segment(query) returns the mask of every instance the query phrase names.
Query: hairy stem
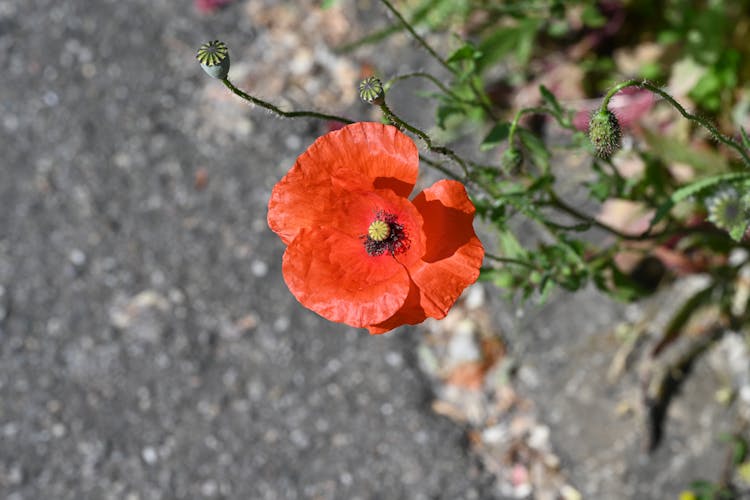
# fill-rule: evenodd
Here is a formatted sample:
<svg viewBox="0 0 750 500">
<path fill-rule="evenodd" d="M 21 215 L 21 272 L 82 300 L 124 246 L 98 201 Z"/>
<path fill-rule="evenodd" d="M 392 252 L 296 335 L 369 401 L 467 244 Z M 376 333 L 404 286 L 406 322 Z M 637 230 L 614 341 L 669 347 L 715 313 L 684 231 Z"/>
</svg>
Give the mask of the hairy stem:
<svg viewBox="0 0 750 500">
<path fill-rule="evenodd" d="M 404 121 L 392 112 L 384 101 L 380 106 L 387 119 L 395 125 L 412 133 L 424 141 L 430 151 L 446 156 L 458 164 L 461 168 L 467 180 L 470 178 L 469 168 L 467 162 L 460 157 L 451 149 L 445 146 L 437 146 L 433 145 L 432 141 L 428 134 Z"/>
<path fill-rule="evenodd" d="M 233 93 L 243 99 L 253 104 L 266 109 L 282 117 L 291 118 L 308 117 L 323 120 L 337 121 L 348 124 L 355 123 L 344 117 L 311 111 L 306 110 L 300 111 L 284 111 L 272 104 L 251 95 L 239 89 L 227 79 L 221 80 L 228 89 Z"/>
<path fill-rule="evenodd" d="M 717 140 L 734 149 L 738 152 L 746 164 L 750 167 L 750 157 L 741 144 L 719 132 L 717 128 L 709 121 L 704 118 L 690 113 L 670 95 L 665 91 L 647 81 L 637 80 L 633 79 L 618 84 L 611 88 L 604 98 L 600 109 L 603 113 L 607 111 L 609 102 L 616 93 L 628 87 L 636 87 L 645 89 L 660 96 L 679 112 L 685 118 L 698 124 L 707 130 Z"/>
<path fill-rule="evenodd" d="M 380 0 L 383 5 L 393 14 L 410 34 L 436 61 L 453 75 L 458 75 L 458 70 L 452 66 L 429 45 L 424 38 L 419 35 L 410 24 L 391 3 L 389 0 Z M 494 119 L 496 118 L 488 102 L 487 97 L 481 89 L 477 88 L 476 83 L 471 80 L 470 87 L 476 98 L 477 103 L 488 115 Z"/>
<path fill-rule="evenodd" d="M 456 69 L 449 65 L 446 60 L 441 57 L 414 29 L 411 25 L 390 2 L 389 0 L 380 0 L 383 5 L 393 14 L 411 35 L 428 53 L 446 69 L 453 74 L 457 73 Z"/>
<path fill-rule="evenodd" d="M 460 102 L 471 103 L 473 102 L 465 99 L 458 96 L 434 76 L 426 72 L 412 72 L 393 77 L 384 84 L 384 89 L 387 90 L 391 85 L 397 81 L 412 78 L 423 78 L 429 80 L 438 87 L 441 91 L 455 100 Z"/>
</svg>

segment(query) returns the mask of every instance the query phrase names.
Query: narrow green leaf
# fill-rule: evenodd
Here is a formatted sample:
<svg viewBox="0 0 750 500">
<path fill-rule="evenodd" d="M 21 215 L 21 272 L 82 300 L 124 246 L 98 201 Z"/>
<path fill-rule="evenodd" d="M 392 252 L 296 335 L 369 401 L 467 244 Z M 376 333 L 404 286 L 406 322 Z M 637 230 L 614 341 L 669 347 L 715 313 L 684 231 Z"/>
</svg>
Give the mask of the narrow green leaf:
<svg viewBox="0 0 750 500">
<path fill-rule="evenodd" d="M 528 130 L 520 127 L 517 129 L 521 143 L 527 148 L 531 155 L 533 162 L 539 167 L 545 171 L 549 169 L 549 164 L 550 154 L 545 145 L 544 142 Z"/>
<path fill-rule="evenodd" d="M 737 181 L 750 179 L 750 173 L 746 172 L 730 172 L 700 179 L 675 191 L 668 200 L 659 207 L 650 223 L 649 230 L 662 220 L 676 204 L 709 188 L 725 182 L 731 183 Z"/>
<path fill-rule="evenodd" d="M 562 119 L 564 114 L 564 110 L 553 93 L 543 85 L 540 85 L 539 90 L 541 95 L 547 104 L 551 107 L 555 114 L 558 119 Z"/>
<path fill-rule="evenodd" d="M 494 126 L 484 139 L 480 145 L 480 151 L 486 151 L 496 147 L 505 141 L 508 137 L 511 124 L 508 121 L 503 123 L 500 123 Z"/>
</svg>

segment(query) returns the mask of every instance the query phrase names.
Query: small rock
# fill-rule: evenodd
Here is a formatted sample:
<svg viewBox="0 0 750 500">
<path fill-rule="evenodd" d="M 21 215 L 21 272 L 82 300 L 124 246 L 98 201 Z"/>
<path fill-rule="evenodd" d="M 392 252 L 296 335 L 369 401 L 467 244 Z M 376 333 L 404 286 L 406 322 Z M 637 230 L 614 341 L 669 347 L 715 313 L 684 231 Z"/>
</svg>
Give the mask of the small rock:
<svg viewBox="0 0 750 500">
<path fill-rule="evenodd" d="M 254 276 L 259 277 L 263 277 L 267 275 L 268 271 L 268 267 L 267 263 L 259 260 L 254 260 L 251 265 L 251 271 Z"/>
<path fill-rule="evenodd" d="M 112 325 L 141 340 L 152 342 L 158 341 L 167 325 L 165 315 L 170 309 L 170 302 L 160 294 L 152 290 L 146 290 L 129 299 L 116 299 L 114 304 L 110 311 L 110 320 Z"/>
<path fill-rule="evenodd" d="M 156 450 L 151 447 L 144 447 L 141 454 L 144 461 L 145 462 L 150 465 L 154 464 L 157 460 L 158 456 Z"/>
</svg>

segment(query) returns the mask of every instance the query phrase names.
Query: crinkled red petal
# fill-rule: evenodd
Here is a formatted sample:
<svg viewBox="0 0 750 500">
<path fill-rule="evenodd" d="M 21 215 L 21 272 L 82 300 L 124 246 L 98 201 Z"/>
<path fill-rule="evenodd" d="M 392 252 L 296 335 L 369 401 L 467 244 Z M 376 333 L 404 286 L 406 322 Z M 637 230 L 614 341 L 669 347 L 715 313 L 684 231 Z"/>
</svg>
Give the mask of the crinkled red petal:
<svg viewBox="0 0 750 500">
<path fill-rule="evenodd" d="M 415 263 L 424 253 L 425 247 L 421 216 L 408 199 L 397 196 L 388 190 L 373 192 L 358 192 L 338 191 L 336 197 L 331 200 L 331 212 L 325 226 L 300 230 L 285 252 L 282 265 L 283 275 L 290 290 L 301 303 L 327 319 L 359 327 L 381 322 L 394 315 L 408 297 L 411 285 L 406 265 Z M 409 238 L 410 246 L 404 253 L 393 256 L 388 253 L 378 256 L 368 255 L 363 238 L 377 212 L 381 210 L 396 216 L 398 222 L 404 226 Z"/>
<path fill-rule="evenodd" d="M 330 215 L 330 189 L 363 190 L 367 191 L 388 189 L 405 198 L 410 194 L 417 179 L 418 167 L 418 151 L 413 141 L 394 127 L 377 123 L 359 122 L 329 133 L 316 140 L 298 159 L 290 171 L 274 188 L 269 203 L 268 224 L 286 244 L 290 243 L 300 229 L 317 227 Z"/>
<path fill-rule="evenodd" d="M 465 288 L 477 280 L 484 255 L 484 249 L 473 228 L 474 208 L 462 184 L 456 181 L 444 180 L 438 182 L 418 195 L 412 202 L 422 215 L 424 222 L 423 228 L 426 240 L 426 248 L 422 258 L 408 267 L 411 280 L 410 292 L 401 307 L 387 320 L 367 327 L 371 334 L 379 334 L 405 324 L 418 324 L 428 317 L 443 318 Z"/>
<path fill-rule="evenodd" d="M 426 250 L 421 260 L 409 268 L 410 275 L 421 291 L 420 304 L 427 317 L 443 318 L 465 288 L 477 280 L 484 255 L 484 249 L 473 228 L 474 208 L 462 183 L 450 180 L 441 180 L 421 193 L 412 201 L 424 219 L 423 229 L 426 239 Z"/>
<path fill-rule="evenodd" d="M 300 303 L 329 320 L 359 327 L 383 321 L 394 314 L 402 305 L 409 292 L 410 280 L 404 267 L 394 262 L 391 256 L 370 257 L 365 252 L 361 240 L 330 228 L 322 228 L 317 230 L 303 229 L 286 250 L 282 263 L 282 271 L 287 286 Z"/>
</svg>

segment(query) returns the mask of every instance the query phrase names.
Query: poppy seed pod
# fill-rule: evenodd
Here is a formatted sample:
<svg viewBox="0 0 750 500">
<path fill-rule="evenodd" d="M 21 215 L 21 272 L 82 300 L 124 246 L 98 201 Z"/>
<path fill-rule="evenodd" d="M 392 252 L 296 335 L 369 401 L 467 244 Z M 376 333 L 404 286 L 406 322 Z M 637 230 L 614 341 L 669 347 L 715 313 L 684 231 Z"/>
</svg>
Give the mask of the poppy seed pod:
<svg viewBox="0 0 750 500">
<path fill-rule="evenodd" d="M 740 225 L 747 225 L 748 221 L 748 211 L 746 206 L 736 189 L 730 187 L 722 189 L 706 200 L 706 207 L 708 214 L 708 220 L 718 227 L 728 231 L 734 227 Z"/>
<path fill-rule="evenodd" d="M 371 76 L 360 82 L 359 87 L 359 94 L 361 99 L 368 104 L 380 105 L 384 104 L 385 94 L 381 81 L 377 77 Z"/>
<path fill-rule="evenodd" d="M 217 79 L 222 80 L 226 79 L 230 66 L 229 51 L 226 44 L 218 40 L 214 40 L 203 44 L 198 50 L 196 56 L 200 63 L 203 70 L 210 76 Z"/>
<path fill-rule="evenodd" d="M 621 129 L 618 121 L 615 115 L 609 110 L 599 110 L 591 116 L 589 124 L 589 138 L 594 147 L 597 154 L 603 158 L 609 158 L 621 148 Z"/>
</svg>

